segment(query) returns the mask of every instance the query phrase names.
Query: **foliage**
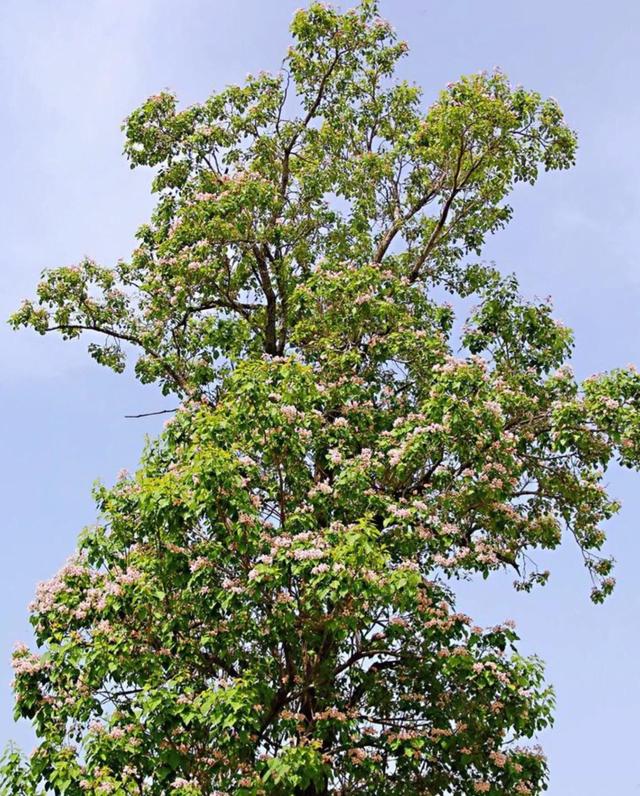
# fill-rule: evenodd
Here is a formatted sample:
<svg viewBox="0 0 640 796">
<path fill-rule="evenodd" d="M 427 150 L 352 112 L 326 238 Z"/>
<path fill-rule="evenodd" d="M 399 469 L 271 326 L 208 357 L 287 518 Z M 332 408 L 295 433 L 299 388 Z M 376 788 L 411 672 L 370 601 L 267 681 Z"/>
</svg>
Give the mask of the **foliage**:
<svg viewBox="0 0 640 796">
<path fill-rule="evenodd" d="M 535 182 L 539 169 L 564 169 L 573 163 L 576 144 L 556 102 L 510 84 L 502 73 L 472 75 L 450 85 L 425 113 L 418 88 L 393 78 L 395 65 L 406 49 L 368 0 L 344 14 L 316 2 L 293 18 L 294 43 L 280 73 L 255 75 L 181 112 L 169 93 L 152 97 L 127 119 L 125 149 L 132 165 L 154 166 L 158 205 L 130 261 L 108 269 L 90 261 L 44 273 L 36 302 L 26 302 L 11 322 L 71 338 L 93 331 L 90 355 L 119 372 L 132 352 L 138 377 L 182 398 L 182 406 L 159 440 L 148 448 L 138 472 L 96 492 L 102 520 L 81 538 L 78 554 L 39 590 L 31 611 L 39 654 L 21 645 L 15 652 L 17 715 L 32 719 L 40 742 L 28 763 L 10 749 L 3 768 L 4 793 L 111 794 L 537 794 L 545 789 L 546 764 L 540 749 L 521 744 L 551 722 L 552 699 L 538 660 L 519 657 L 510 623 L 484 631 L 456 610 L 448 579 L 514 569 L 521 590 L 547 579 L 531 560 L 535 550 L 556 548 L 567 533 L 575 538 L 594 581 L 593 600 L 601 601 L 614 587 L 601 524 L 618 509 L 601 484 L 610 461 L 636 468 L 640 459 L 640 375 L 621 370 L 577 384 L 567 365 L 573 339 L 545 304 L 522 300 L 515 279 L 473 261 L 487 236 L 510 220 L 507 196 L 516 182 Z M 461 332 L 456 314 L 474 303 Z"/>
</svg>

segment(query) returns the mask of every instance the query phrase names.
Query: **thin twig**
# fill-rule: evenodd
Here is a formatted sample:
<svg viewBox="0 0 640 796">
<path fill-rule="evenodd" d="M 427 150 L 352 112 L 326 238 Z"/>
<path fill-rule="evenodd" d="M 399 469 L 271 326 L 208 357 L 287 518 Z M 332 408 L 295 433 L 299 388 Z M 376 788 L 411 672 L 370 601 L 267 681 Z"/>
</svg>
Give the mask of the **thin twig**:
<svg viewBox="0 0 640 796">
<path fill-rule="evenodd" d="M 127 415 L 123 416 L 127 419 L 133 419 L 159 415 L 176 412 L 177 408 L 175 409 L 168 409 L 151 412 L 143 413 L 139 414 Z"/>
</svg>

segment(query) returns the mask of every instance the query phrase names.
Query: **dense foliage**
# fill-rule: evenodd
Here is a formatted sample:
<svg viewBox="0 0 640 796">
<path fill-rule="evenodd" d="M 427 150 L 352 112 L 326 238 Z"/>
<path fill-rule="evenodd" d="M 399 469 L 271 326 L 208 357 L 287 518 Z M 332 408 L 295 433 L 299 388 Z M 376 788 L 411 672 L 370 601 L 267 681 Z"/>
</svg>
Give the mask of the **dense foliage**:
<svg viewBox="0 0 640 796">
<path fill-rule="evenodd" d="M 149 446 L 138 472 L 96 492 L 102 521 L 82 535 L 77 555 L 39 589 L 31 611 L 38 653 L 21 646 L 14 651 L 16 714 L 32 720 L 40 742 L 28 761 L 10 749 L 2 770 L 4 794 L 183 794 L 189 796 L 272 794 L 538 794 L 545 788 L 546 764 L 540 749 L 524 744 L 551 721 L 552 698 L 537 660 L 519 657 L 511 624 L 482 629 L 455 608 L 449 579 L 513 569 L 522 590 L 546 579 L 531 557 L 573 535 L 594 581 L 593 600 L 602 600 L 614 586 L 601 525 L 617 508 L 601 484 L 611 460 L 635 468 L 640 460 L 640 375 L 622 369 L 578 384 L 567 366 L 572 334 L 553 319 L 550 305 L 522 300 L 515 280 L 475 261 L 485 239 L 511 218 L 506 198 L 516 182 L 535 182 L 539 169 L 567 169 L 574 161 L 575 139 L 555 101 L 514 86 L 500 73 L 472 75 L 450 85 L 425 113 L 419 89 L 394 78 L 395 65 L 406 49 L 368 0 L 343 15 L 317 2 L 294 16 L 294 42 L 279 73 L 253 76 L 183 111 L 166 92 L 148 100 L 125 121 L 126 151 L 132 165 L 154 166 L 158 205 L 130 260 L 108 269 L 90 261 L 44 273 L 36 302 L 26 302 L 11 321 L 69 338 L 93 331 L 90 353 L 119 372 L 132 352 L 138 377 L 180 397 L 181 407 L 158 441 Z"/>
</svg>

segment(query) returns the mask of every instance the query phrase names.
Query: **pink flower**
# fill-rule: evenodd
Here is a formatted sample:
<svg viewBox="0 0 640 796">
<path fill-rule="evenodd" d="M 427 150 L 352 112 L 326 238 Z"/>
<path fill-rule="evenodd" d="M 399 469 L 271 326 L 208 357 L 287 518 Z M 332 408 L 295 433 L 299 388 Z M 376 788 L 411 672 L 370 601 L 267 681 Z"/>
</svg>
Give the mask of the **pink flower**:
<svg viewBox="0 0 640 796">
<path fill-rule="evenodd" d="M 507 759 L 506 755 L 500 752 L 492 751 L 489 756 L 492 761 L 497 767 L 502 768 L 506 765 Z"/>
<path fill-rule="evenodd" d="M 310 548 L 308 549 L 298 549 L 293 552 L 293 556 L 295 560 L 299 561 L 320 559 L 324 557 L 325 553 L 323 550 L 316 548 Z"/>
<path fill-rule="evenodd" d="M 288 421 L 292 421 L 296 418 L 298 414 L 298 410 L 294 406 L 290 405 L 284 405 L 281 409 L 282 413 Z"/>
</svg>

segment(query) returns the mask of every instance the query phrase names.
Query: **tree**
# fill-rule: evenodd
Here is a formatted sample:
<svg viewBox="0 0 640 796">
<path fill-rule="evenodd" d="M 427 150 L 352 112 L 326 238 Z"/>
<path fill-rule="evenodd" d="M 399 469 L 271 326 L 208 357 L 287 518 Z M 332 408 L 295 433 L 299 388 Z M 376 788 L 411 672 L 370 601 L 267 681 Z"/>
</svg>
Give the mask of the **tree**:
<svg viewBox="0 0 640 796">
<path fill-rule="evenodd" d="M 593 599 L 600 602 L 614 587 L 601 524 L 618 509 L 601 484 L 604 470 L 613 461 L 636 468 L 640 460 L 640 376 L 622 369 L 577 384 L 566 364 L 573 340 L 546 304 L 525 301 L 514 278 L 476 261 L 485 239 L 511 218 L 506 198 L 516 182 L 535 182 L 539 169 L 565 169 L 573 164 L 576 142 L 556 102 L 511 85 L 502 73 L 470 75 L 448 86 L 425 113 L 419 89 L 394 78 L 395 64 L 406 51 L 370 0 L 343 14 L 316 2 L 293 17 L 293 44 L 279 73 L 253 76 L 183 111 L 167 92 L 150 98 L 127 119 L 125 150 L 133 166 L 154 166 L 158 204 L 129 261 L 108 269 L 89 261 L 44 273 L 36 303 L 26 302 L 11 323 L 74 338 L 91 331 L 90 354 L 119 372 L 133 351 L 137 377 L 181 398 L 180 409 L 145 454 L 139 471 L 96 493 L 102 521 L 81 536 L 78 554 L 39 589 L 31 610 L 38 652 L 21 645 L 14 653 L 16 714 L 32 720 L 40 742 L 28 762 L 9 749 L 2 770 L 4 794 L 348 794 L 538 794 L 547 787 L 544 755 L 524 742 L 550 723 L 553 698 L 537 659 L 519 657 L 510 623 L 483 630 L 456 609 L 449 580 L 513 568 L 520 590 L 547 580 L 530 556 L 573 535 L 594 581 Z M 455 320 L 470 303 L 476 304 L 461 331 Z"/>
</svg>

